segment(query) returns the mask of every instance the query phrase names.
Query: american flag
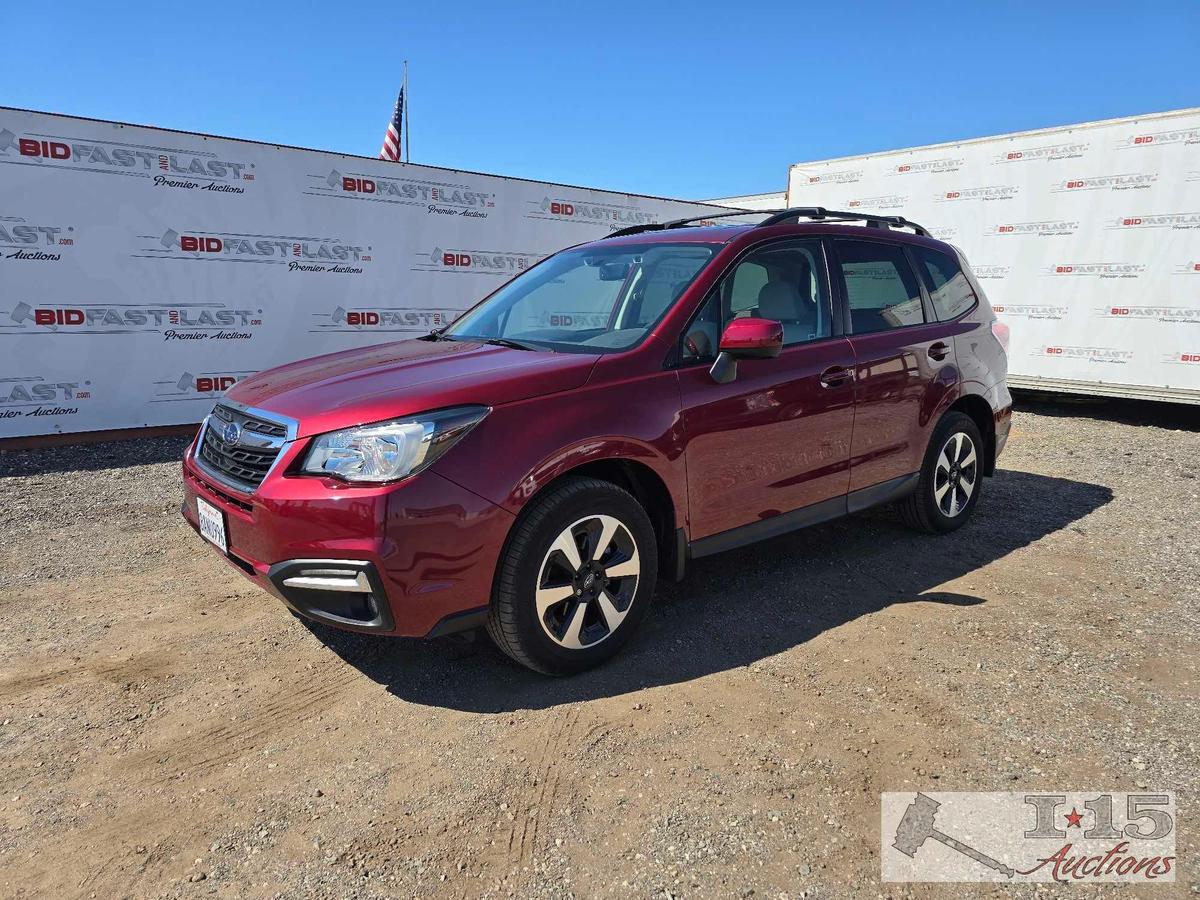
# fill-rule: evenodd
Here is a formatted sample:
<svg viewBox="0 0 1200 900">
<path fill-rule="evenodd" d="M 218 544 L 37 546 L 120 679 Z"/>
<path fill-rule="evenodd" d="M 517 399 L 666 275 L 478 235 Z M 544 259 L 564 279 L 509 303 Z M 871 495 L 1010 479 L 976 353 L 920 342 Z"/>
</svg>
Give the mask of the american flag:
<svg viewBox="0 0 1200 900">
<path fill-rule="evenodd" d="M 392 117 L 388 125 L 382 147 L 379 155 L 381 159 L 400 161 L 400 146 L 403 114 L 404 108 L 404 88 L 401 86 Z"/>
</svg>

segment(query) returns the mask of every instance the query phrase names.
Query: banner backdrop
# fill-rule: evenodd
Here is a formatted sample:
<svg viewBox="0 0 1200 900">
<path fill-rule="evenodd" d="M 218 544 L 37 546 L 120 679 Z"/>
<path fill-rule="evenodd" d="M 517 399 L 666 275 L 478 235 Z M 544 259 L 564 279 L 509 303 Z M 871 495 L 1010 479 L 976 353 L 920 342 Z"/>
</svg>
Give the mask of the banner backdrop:
<svg viewBox="0 0 1200 900">
<path fill-rule="evenodd" d="M 242 377 L 281 363 L 322 353 L 416 336 L 443 325 L 496 287 L 549 253 L 630 225 L 719 211 L 717 207 L 61 116 L 0 108 L 0 438 L 199 422 L 222 392 Z"/>
<path fill-rule="evenodd" d="M 789 204 L 903 215 L 926 226 L 934 236 L 963 248 L 1000 319 L 1011 325 L 1010 382 L 1020 386 L 1042 385 L 1085 392 L 1200 400 L 1200 109 L 796 165 L 790 169 Z"/>
</svg>

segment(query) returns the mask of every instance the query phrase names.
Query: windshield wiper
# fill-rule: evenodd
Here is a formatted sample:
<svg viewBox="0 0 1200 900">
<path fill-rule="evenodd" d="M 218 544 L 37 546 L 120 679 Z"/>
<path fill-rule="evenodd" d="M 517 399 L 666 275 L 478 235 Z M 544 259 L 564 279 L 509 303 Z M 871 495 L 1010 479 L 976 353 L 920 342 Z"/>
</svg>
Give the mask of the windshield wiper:
<svg viewBox="0 0 1200 900">
<path fill-rule="evenodd" d="M 443 327 L 443 328 L 431 330 L 428 334 L 421 337 L 420 340 L 432 341 L 449 340 L 444 334 L 445 331 L 448 326 Z"/>
<path fill-rule="evenodd" d="M 499 337 L 482 339 L 482 343 L 522 350 L 531 351 L 536 351 L 545 350 L 549 348 L 508 338 Z"/>
</svg>

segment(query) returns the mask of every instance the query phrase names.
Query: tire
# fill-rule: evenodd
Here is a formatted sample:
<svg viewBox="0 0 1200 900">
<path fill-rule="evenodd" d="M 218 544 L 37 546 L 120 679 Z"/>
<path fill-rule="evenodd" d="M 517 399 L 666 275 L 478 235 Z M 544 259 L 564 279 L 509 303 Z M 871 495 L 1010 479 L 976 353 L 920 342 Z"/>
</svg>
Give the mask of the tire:
<svg viewBox="0 0 1200 900">
<path fill-rule="evenodd" d="M 943 416 L 934 430 L 922 464 L 916 489 L 897 504 L 902 517 L 910 527 L 930 533 L 948 533 L 964 525 L 978 502 L 982 487 L 985 446 L 975 421 L 961 412 L 951 411 Z M 957 460 L 950 459 L 957 454 Z"/>
<path fill-rule="evenodd" d="M 654 590 L 658 564 L 655 532 L 645 510 L 632 495 L 612 483 L 584 477 L 568 476 L 535 500 L 519 517 L 501 554 L 487 621 L 487 632 L 500 649 L 518 663 L 545 674 L 566 675 L 589 669 L 617 654 L 648 612 Z"/>
</svg>

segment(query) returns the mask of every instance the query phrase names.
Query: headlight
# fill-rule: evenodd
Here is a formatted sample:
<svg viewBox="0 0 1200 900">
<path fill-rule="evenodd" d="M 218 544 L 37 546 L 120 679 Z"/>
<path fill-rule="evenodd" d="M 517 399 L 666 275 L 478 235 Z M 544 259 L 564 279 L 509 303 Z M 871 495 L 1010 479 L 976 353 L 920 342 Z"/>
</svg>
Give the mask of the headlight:
<svg viewBox="0 0 1200 900">
<path fill-rule="evenodd" d="M 463 437 L 491 411 L 489 407 L 469 406 L 449 409 L 327 433 L 314 439 L 303 464 L 302 472 L 330 476 L 353 482 L 389 482 L 415 474 L 426 468 Z"/>
</svg>

